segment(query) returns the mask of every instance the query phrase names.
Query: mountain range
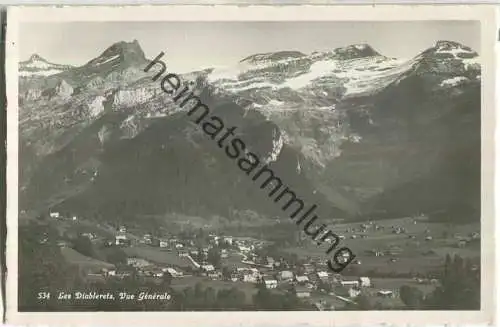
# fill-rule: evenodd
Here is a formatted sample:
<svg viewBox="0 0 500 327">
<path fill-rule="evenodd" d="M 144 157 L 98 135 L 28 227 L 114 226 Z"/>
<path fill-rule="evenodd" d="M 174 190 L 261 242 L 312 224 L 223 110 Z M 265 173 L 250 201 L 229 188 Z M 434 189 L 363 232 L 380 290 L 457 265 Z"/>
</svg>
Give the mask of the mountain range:
<svg viewBox="0 0 500 327">
<path fill-rule="evenodd" d="M 322 217 L 341 218 L 374 218 L 395 217 L 423 213 L 452 221 L 478 220 L 480 215 L 481 71 L 478 54 L 467 46 L 451 41 L 440 41 L 411 59 L 397 59 L 384 56 L 367 44 L 358 44 L 332 50 L 306 54 L 296 51 L 284 51 L 251 55 L 225 68 L 213 68 L 187 73 L 182 76 L 213 112 L 238 129 L 242 139 L 271 166 L 278 175 L 306 201 L 317 204 Z M 149 62 L 138 42 L 117 42 L 81 67 L 52 64 L 36 55 L 19 65 L 20 139 L 20 208 L 44 210 L 50 207 L 105 219 L 130 218 L 145 214 L 179 213 L 202 216 L 217 215 L 232 219 L 239 211 L 250 210 L 268 217 L 281 215 L 280 209 L 203 134 L 159 87 L 143 69 Z"/>
</svg>

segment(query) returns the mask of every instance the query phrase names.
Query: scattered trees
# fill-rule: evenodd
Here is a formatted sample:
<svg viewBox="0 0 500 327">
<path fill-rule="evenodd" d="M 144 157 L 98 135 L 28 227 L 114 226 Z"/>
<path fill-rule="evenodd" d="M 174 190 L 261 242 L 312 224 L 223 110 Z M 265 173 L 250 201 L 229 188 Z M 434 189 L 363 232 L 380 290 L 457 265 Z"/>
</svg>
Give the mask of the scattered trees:
<svg viewBox="0 0 500 327">
<path fill-rule="evenodd" d="M 429 309 L 444 310 L 480 310 L 480 272 L 479 265 L 475 266 L 471 260 L 466 260 L 456 254 L 453 259 L 447 254 L 445 262 L 444 271 L 441 278 L 441 284 L 426 300 L 424 304 L 425 308 Z"/>
<path fill-rule="evenodd" d="M 415 287 L 407 285 L 404 285 L 400 287 L 400 297 L 404 304 L 410 309 L 418 309 L 421 305 L 423 301 L 424 296 L 422 291 Z"/>
<path fill-rule="evenodd" d="M 221 259 L 220 253 L 218 249 L 216 248 L 210 248 L 207 255 L 207 261 L 215 267 L 220 267 Z"/>
</svg>

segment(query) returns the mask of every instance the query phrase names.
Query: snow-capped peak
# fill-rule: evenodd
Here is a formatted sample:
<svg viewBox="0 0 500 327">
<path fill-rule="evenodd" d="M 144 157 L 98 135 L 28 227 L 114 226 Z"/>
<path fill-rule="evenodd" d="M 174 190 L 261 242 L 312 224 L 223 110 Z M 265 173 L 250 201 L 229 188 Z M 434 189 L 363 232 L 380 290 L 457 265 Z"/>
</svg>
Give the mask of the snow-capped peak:
<svg viewBox="0 0 500 327">
<path fill-rule="evenodd" d="M 474 52 L 472 49 L 457 42 L 452 41 L 440 40 L 441 41 L 437 41 L 435 47 L 438 51 L 442 50 L 459 49 L 460 49 L 467 52 Z"/>
<path fill-rule="evenodd" d="M 47 60 L 43 58 L 39 55 L 35 53 L 30 56 L 29 59 L 20 63 L 22 65 L 25 67 L 38 68 L 42 69 L 47 67 L 51 65 Z"/>
<path fill-rule="evenodd" d="M 428 49 L 425 53 L 428 55 L 435 55 L 439 57 L 447 58 L 462 59 L 466 59 L 478 57 L 478 53 L 473 50 L 469 47 L 463 45 L 457 42 L 451 41 L 441 40 L 436 42 L 436 45 L 432 48 Z"/>
<path fill-rule="evenodd" d="M 279 51 L 277 52 L 261 53 L 252 55 L 245 58 L 240 61 L 242 63 L 261 63 L 275 61 L 279 61 L 296 58 L 307 57 L 304 53 L 297 51 Z"/>
<path fill-rule="evenodd" d="M 380 56 L 380 54 L 376 51 L 368 44 L 363 43 L 361 44 L 356 44 L 350 45 L 346 47 L 336 48 L 333 52 L 341 59 L 351 59 L 367 57 L 376 56 Z"/>
<path fill-rule="evenodd" d="M 69 65 L 63 65 L 52 63 L 37 54 L 32 54 L 28 60 L 19 63 L 19 74 L 24 77 L 29 76 L 47 76 L 59 73 L 67 70 L 73 67 Z"/>
<path fill-rule="evenodd" d="M 30 56 L 29 61 L 33 62 L 36 61 L 43 61 L 48 62 L 39 55 L 35 53 Z"/>
</svg>

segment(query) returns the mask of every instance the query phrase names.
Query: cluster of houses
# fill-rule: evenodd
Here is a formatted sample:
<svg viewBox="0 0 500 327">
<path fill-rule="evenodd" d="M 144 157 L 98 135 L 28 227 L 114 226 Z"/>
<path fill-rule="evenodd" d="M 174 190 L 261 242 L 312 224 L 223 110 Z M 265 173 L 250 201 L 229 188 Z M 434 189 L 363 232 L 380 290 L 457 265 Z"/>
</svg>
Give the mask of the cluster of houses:
<svg viewBox="0 0 500 327">
<path fill-rule="evenodd" d="M 100 279 L 113 278 L 124 278 L 133 274 L 154 280 L 160 281 L 167 275 L 172 278 L 182 278 L 193 274 L 206 277 L 210 280 L 219 280 L 257 284 L 261 283 L 268 289 L 279 289 L 293 286 L 297 297 L 305 299 L 310 298 L 317 292 L 324 293 L 341 298 L 353 299 L 363 293 L 363 289 L 371 289 L 370 294 L 376 294 L 381 297 L 393 297 L 397 295 L 397 290 L 387 289 L 374 289 L 373 284 L 369 277 L 362 277 L 349 279 L 337 274 L 332 274 L 323 263 L 311 260 L 306 263 L 293 265 L 288 263 L 282 258 L 276 259 L 262 254 L 257 255 L 267 242 L 262 240 L 246 237 L 221 236 L 211 232 L 201 247 L 198 239 L 174 235 L 162 238 L 154 237 L 151 232 L 139 237 L 130 233 L 125 226 L 120 226 L 116 232 L 114 239 L 110 239 L 104 242 L 110 246 L 120 246 L 145 245 L 164 249 L 190 260 L 194 269 L 186 269 L 173 265 L 158 265 L 141 258 L 128 257 L 126 267 L 112 268 L 106 268 L 99 272 L 90 273 L 89 277 Z M 242 259 L 236 264 L 224 264 L 226 272 L 206 261 L 209 251 L 216 248 L 222 260 L 237 254 Z M 393 257 L 399 255 L 403 249 L 393 246 L 386 249 L 377 249 L 367 250 L 366 255 L 377 256 L 390 256 L 391 263 L 397 259 Z M 345 232 L 356 233 L 366 233 L 369 229 L 378 230 L 385 228 L 372 222 L 360 224 L 358 228 L 350 228 Z M 404 228 L 396 226 L 390 226 L 393 234 L 407 233 Z M 50 212 L 50 217 L 54 219 L 69 219 L 76 220 L 76 217 L 64 218 L 57 212 Z M 465 242 L 481 238 L 479 233 L 471 233 Z M 98 238 L 92 233 L 83 234 L 91 240 Z M 358 259 L 352 264 L 362 264 Z M 337 290 L 343 289 L 342 296 Z"/>
<path fill-rule="evenodd" d="M 184 273 L 179 269 L 167 266 L 163 267 L 148 261 L 142 258 L 130 257 L 127 260 L 126 265 L 117 267 L 113 267 L 101 268 L 97 271 L 87 271 L 87 279 L 94 281 L 105 282 L 107 278 L 121 279 L 134 276 L 154 282 L 161 282 L 163 278 L 168 275 L 172 278 L 184 277 Z"/>
<path fill-rule="evenodd" d="M 74 221 L 78 220 L 77 216 L 75 215 L 69 215 L 69 216 L 61 214 L 60 212 L 56 211 L 49 211 L 49 216 L 51 219 L 58 220 L 70 220 Z"/>
<path fill-rule="evenodd" d="M 195 247 L 193 241 L 172 237 L 165 239 L 157 239 L 147 232 L 138 242 L 146 245 L 158 247 L 176 251 L 179 257 L 184 257 L 190 260 L 195 268 L 194 274 L 206 277 L 210 280 L 223 280 L 256 284 L 261 283 L 268 289 L 276 289 L 293 285 L 297 296 L 301 298 L 309 298 L 314 291 L 326 292 L 322 287 L 329 284 L 329 290 L 339 286 L 343 288 L 348 298 L 354 298 L 360 294 L 363 288 L 369 288 L 373 285 L 368 277 L 363 277 L 353 280 L 345 280 L 341 275 L 328 272 L 326 267 L 320 268 L 316 262 L 305 263 L 298 267 L 290 265 L 281 258 L 277 260 L 268 256 L 263 257 L 256 254 L 257 249 L 261 249 L 266 242 L 261 240 L 245 237 L 219 236 L 215 234 L 209 234 L 209 243 L 202 247 Z M 136 258 L 129 258 L 127 263 L 146 276 L 161 277 L 168 273 L 172 278 L 178 278 L 186 276 L 180 269 L 172 267 L 154 267 L 147 260 Z M 231 254 L 236 253 L 242 257 L 241 264 L 227 267 L 228 272 L 224 275 L 221 269 L 200 258 L 206 258 L 209 251 L 216 246 L 221 259 L 225 259 Z M 126 227 L 121 226 L 116 236 L 116 245 L 127 245 Z M 377 294 L 382 297 L 394 297 L 394 290 L 379 290 Z M 395 255 L 398 249 L 392 249 L 387 254 Z M 222 243 L 230 246 L 223 248 L 219 247 Z"/>
</svg>

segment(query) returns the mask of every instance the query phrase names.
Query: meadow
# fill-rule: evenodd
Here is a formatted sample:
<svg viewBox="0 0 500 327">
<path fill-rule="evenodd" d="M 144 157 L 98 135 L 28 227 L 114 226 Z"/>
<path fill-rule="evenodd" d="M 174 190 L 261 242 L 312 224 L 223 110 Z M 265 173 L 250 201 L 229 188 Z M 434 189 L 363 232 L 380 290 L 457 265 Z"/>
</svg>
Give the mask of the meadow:
<svg viewBox="0 0 500 327">
<path fill-rule="evenodd" d="M 458 247 L 459 240 L 468 237 L 471 233 L 480 231 L 480 223 L 459 225 L 455 224 L 433 223 L 422 220 L 415 221 L 411 218 L 394 219 L 375 221 L 371 227 L 367 228 L 366 232 L 362 232 L 361 222 L 339 224 L 330 229 L 345 238 L 340 242 L 351 249 L 360 263 L 350 263 L 357 266 L 356 270 L 366 272 L 374 270 L 381 273 L 425 273 L 439 269 L 443 265 L 446 254 L 452 255 L 457 254 L 463 257 L 472 258 L 480 257 L 479 242 L 468 244 L 462 247 Z M 313 242 L 306 241 L 299 245 L 285 248 L 283 252 L 294 253 L 300 258 L 309 257 L 327 259 L 324 253 L 328 247 L 328 243 L 320 246 Z M 404 233 L 397 234 L 393 232 L 392 226 L 405 229 Z M 384 256 L 375 256 L 372 251 L 384 252 Z M 375 230 L 374 225 L 381 227 L 379 230 Z"/>
<path fill-rule="evenodd" d="M 183 268 L 190 267 L 194 267 L 189 259 L 183 257 L 179 257 L 176 251 L 171 251 L 164 249 L 145 246 L 138 246 L 136 247 L 131 247 L 123 248 L 124 252 L 130 257 L 137 257 L 142 258 L 155 263 L 163 265 L 170 265 L 179 267 Z"/>
</svg>

